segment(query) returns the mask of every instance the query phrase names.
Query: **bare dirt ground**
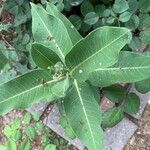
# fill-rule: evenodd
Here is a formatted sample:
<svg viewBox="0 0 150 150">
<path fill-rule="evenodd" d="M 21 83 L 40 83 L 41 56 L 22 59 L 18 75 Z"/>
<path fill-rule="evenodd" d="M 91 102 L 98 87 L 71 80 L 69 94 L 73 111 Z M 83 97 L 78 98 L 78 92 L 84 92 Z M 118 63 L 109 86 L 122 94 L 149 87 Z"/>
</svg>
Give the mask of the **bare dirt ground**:
<svg viewBox="0 0 150 150">
<path fill-rule="evenodd" d="M 141 118 L 138 123 L 138 127 L 139 126 L 137 130 L 131 138 L 128 143 L 125 147 L 124 150 L 150 150 L 150 105 L 146 105 L 148 106 L 146 107 L 144 112 Z"/>
</svg>

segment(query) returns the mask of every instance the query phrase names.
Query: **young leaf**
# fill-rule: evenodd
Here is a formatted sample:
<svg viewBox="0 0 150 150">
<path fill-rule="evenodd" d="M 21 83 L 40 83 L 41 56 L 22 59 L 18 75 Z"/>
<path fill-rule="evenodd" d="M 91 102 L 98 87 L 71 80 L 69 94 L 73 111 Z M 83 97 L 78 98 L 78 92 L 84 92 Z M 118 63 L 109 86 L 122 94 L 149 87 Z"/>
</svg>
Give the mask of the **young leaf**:
<svg viewBox="0 0 150 150">
<path fill-rule="evenodd" d="M 130 8 L 129 7 L 129 6 L 127 1 L 125 0 L 115 0 L 115 2 L 113 6 L 113 11 L 117 13 L 122 13 Z"/>
<path fill-rule="evenodd" d="M 82 85 L 79 85 L 76 80 L 75 80 L 71 88 L 69 89 L 67 94 L 65 98 L 64 99 L 64 106 L 65 112 L 70 124 L 76 135 L 81 141 L 81 142 L 87 146 L 89 150 L 92 150 L 103 149 L 103 133 L 101 127 L 100 129 L 101 119 L 101 115 L 99 106 L 95 99 L 92 91 L 91 90 L 91 89 L 87 83 L 83 83 Z"/>
<path fill-rule="evenodd" d="M 137 10 L 139 6 L 139 1 L 135 0 L 128 0 L 129 10 L 129 12 L 133 13 L 132 14 L 136 13 Z"/>
<path fill-rule="evenodd" d="M 136 15 L 132 15 L 129 21 L 125 23 L 125 27 L 130 28 L 128 29 L 135 30 L 139 25 L 139 17 Z"/>
<path fill-rule="evenodd" d="M 142 42 L 139 37 L 133 37 L 131 41 L 128 45 L 133 51 L 137 51 L 141 48 L 142 44 Z"/>
<path fill-rule="evenodd" d="M 30 141 L 28 140 L 26 140 L 22 142 L 21 145 L 21 150 L 30 150 L 31 149 L 30 145 Z"/>
<path fill-rule="evenodd" d="M 22 134 L 20 130 L 13 130 L 12 137 L 12 139 L 16 141 L 16 142 L 22 138 Z"/>
<path fill-rule="evenodd" d="M 150 45 L 150 29 L 146 29 L 148 30 L 145 30 L 141 32 L 140 33 L 140 39 L 141 39 L 143 43 Z"/>
<path fill-rule="evenodd" d="M 105 128 L 110 128 L 114 126 L 120 122 L 124 117 L 124 114 L 122 110 L 120 109 L 122 108 L 116 107 L 112 108 L 111 108 L 106 111 L 102 114 L 102 127 Z"/>
<path fill-rule="evenodd" d="M 123 13 L 119 16 L 119 20 L 122 22 L 126 22 L 129 21 L 130 18 L 132 14 L 129 12 L 127 11 Z"/>
<path fill-rule="evenodd" d="M 12 136 L 12 132 L 13 132 L 11 127 L 8 125 L 7 124 L 4 128 L 3 132 L 6 137 L 9 138 Z"/>
<path fill-rule="evenodd" d="M 32 118 L 31 114 L 28 112 L 24 115 L 23 122 L 24 124 L 28 125 L 30 122 Z"/>
<path fill-rule="evenodd" d="M 136 113 L 139 111 L 140 104 L 140 100 L 138 96 L 134 93 L 130 93 L 130 95 L 129 93 L 125 100 L 123 108 L 124 112 L 129 113 L 135 114 Z"/>
<path fill-rule="evenodd" d="M 56 145 L 50 144 L 46 146 L 44 150 L 56 150 Z"/>
<path fill-rule="evenodd" d="M 36 122 L 40 120 L 41 112 L 35 112 L 37 113 L 33 114 L 33 116 L 32 116 L 34 121 L 36 121 Z"/>
<path fill-rule="evenodd" d="M 69 36 L 66 28 L 60 19 L 48 14 L 41 6 L 38 6 L 32 3 L 31 2 L 32 24 L 32 30 L 33 36 L 35 41 L 47 47 L 53 51 L 60 57 L 62 61 L 64 61 L 65 55 L 69 52 L 73 45 Z"/>
<path fill-rule="evenodd" d="M 140 19 L 139 28 L 140 30 L 144 30 L 148 28 L 149 28 L 150 22 L 150 16 L 147 12 L 146 14 L 140 13 L 139 18 Z"/>
<path fill-rule="evenodd" d="M 4 145 L 0 144 L 0 150 L 7 150 L 7 147 Z"/>
<path fill-rule="evenodd" d="M 17 146 L 15 142 L 16 141 L 10 140 L 7 142 L 7 150 L 17 150 Z"/>
<path fill-rule="evenodd" d="M 67 66 L 70 70 L 70 75 L 72 76 L 80 82 L 85 81 L 88 77 L 89 73 L 93 71 L 98 68 L 103 68 L 108 67 L 116 63 L 118 58 L 119 52 L 131 38 L 131 34 L 129 30 L 125 28 L 109 27 L 102 27 L 97 29 L 92 32 L 85 38 L 79 41 L 66 56 L 66 64 Z"/>
<path fill-rule="evenodd" d="M 14 130 L 20 129 L 19 128 L 21 124 L 21 123 L 20 119 L 14 119 L 12 123 L 11 124 L 11 128 Z"/>
<path fill-rule="evenodd" d="M 85 23 L 89 25 L 93 25 L 98 21 L 99 17 L 95 12 L 90 12 L 86 14 L 84 20 Z"/>
<path fill-rule="evenodd" d="M 123 100 L 124 97 L 126 93 L 125 89 L 123 89 L 123 87 L 115 85 L 112 86 L 103 88 L 104 94 L 105 98 L 106 97 L 113 102 L 118 103 Z"/>
<path fill-rule="evenodd" d="M 106 87 L 107 86 L 118 83 L 131 83 L 139 81 L 146 79 L 150 77 L 150 61 L 149 57 L 146 56 L 141 54 L 131 52 L 123 51 L 120 54 L 118 62 L 114 65 L 110 67 L 106 68 L 100 68 L 91 73 L 89 79 L 93 85 L 98 86 Z"/>
<path fill-rule="evenodd" d="M 33 140 L 35 139 L 37 134 L 35 128 L 34 128 L 30 126 L 26 128 L 25 131 L 25 132 L 30 139 Z"/>
<path fill-rule="evenodd" d="M 37 122 L 35 125 L 36 130 L 40 132 L 42 132 L 44 128 L 44 126 L 41 122 Z"/>
<path fill-rule="evenodd" d="M 47 3 L 46 9 L 50 15 L 52 15 L 60 19 L 63 23 L 67 30 L 71 40 L 74 46 L 81 38 L 82 40 L 82 37 L 70 21 L 61 13 L 60 12 L 56 7 L 56 6 L 51 3 Z"/>
<path fill-rule="evenodd" d="M 81 5 L 80 10 L 82 15 L 85 16 L 87 13 L 95 11 L 94 10 L 94 8 L 92 4 L 87 0 L 88 1 L 84 1 Z"/>
<path fill-rule="evenodd" d="M 43 46 L 43 45 L 37 43 L 33 43 L 35 44 L 32 44 L 32 47 L 31 52 L 32 58 L 36 65 L 41 68 L 46 69 L 51 66 L 56 64 L 57 62 L 61 61 L 58 55 L 54 52 L 48 48 Z"/>
<path fill-rule="evenodd" d="M 139 6 L 140 10 L 142 13 L 146 13 L 150 12 L 150 1 L 144 0 L 140 0 L 139 2 Z"/>
<path fill-rule="evenodd" d="M 46 101 L 51 101 L 65 96 L 65 92 L 67 89 L 69 85 L 69 81 L 68 78 L 60 77 L 62 78 L 57 79 L 53 79 L 52 75 L 50 75 L 50 72 L 45 70 L 34 70 L 19 77 L 0 85 L 0 114 L 4 114 L 15 108 L 25 108 L 31 106 L 32 104 L 40 102 L 41 100 Z"/>
</svg>

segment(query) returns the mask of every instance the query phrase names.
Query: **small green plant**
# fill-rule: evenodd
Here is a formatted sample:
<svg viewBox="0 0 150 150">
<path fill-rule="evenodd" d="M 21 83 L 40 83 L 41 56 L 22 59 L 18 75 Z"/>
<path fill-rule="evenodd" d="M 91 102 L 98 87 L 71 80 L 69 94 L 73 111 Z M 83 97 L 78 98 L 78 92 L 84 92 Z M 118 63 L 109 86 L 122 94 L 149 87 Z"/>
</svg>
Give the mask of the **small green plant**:
<svg viewBox="0 0 150 150">
<path fill-rule="evenodd" d="M 110 27 L 106 26 L 95 29 L 84 38 L 82 37 L 71 22 L 63 15 L 59 11 L 53 4 L 49 3 L 46 4 L 46 10 L 41 6 L 31 3 L 32 23 L 32 30 L 34 41 L 31 47 L 31 56 L 38 68 L 14 79 L 0 85 L 0 113 L 5 114 L 13 109 L 30 107 L 33 103 L 46 102 L 50 102 L 54 101 L 58 104 L 63 116 L 66 118 L 66 122 L 61 124 L 65 127 L 67 125 L 70 129 L 69 134 L 74 137 L 78 137 L 85 146 L 90 150 L 96 150 L 103 149 L 103 132 L 102 128 L 111 127 L 123 119 L 125 113 L 137 113 L 140 103 L 139 99 L 135 94 L 125 90 L 120 86 L 114 86 L 114 84 L 125 83 L 131 83 L 150 78 L 150 60 L 148 55 L 127 51 L 121 51 L 124 46 L 131 41 L 132 37 L 131 30 L 123 27 Z M 99 105 L 100 96 L 98 90 L 99 87 L 103 88 L 105 95 L 117 104 L 114 108 L 110 109 L 103 113 L 101 111 Z M 36 132 L 32 127 L 28 127 L 26 130 L 26 134 L 32 133 L 29 137 L 31 141 L 35 136 Z M 124 11 L 117 8 L 117 4 L 113 6 L 121 13 Z M 86 24 L 88 19 L 94 13 L 88 14 Z M 90 23 L 95 22 L 93 19 Z M 25 119 L 27 123 L 29 119 Z"/>
<path fill-rule="evenodd" d="M 5 143 L 1 144 L 0 145 L 0 150 L 15 150 L 19 149 L 20 150 L 29 150 L 37 148 L 38 150 L 39 148 L 42 150 L 56 150 L 56 145 L 63 148 L 67 148 L 67 144 L 64 142 L 65 140 L 61 141 L 63 142 L 61 143 L 56 142 L 56 141 L 58 137 L 55 137 L 53 133 L 47 128 L 46 128 L 40 120 L 40 116 L 38 113 L 33 115 L 29 114 L 31 113 L 26 112 L 23 117 L 19 119 L 15 119 L 7 125 L 4 127 L 3 132 L 6 138 Z"/>
</svg>

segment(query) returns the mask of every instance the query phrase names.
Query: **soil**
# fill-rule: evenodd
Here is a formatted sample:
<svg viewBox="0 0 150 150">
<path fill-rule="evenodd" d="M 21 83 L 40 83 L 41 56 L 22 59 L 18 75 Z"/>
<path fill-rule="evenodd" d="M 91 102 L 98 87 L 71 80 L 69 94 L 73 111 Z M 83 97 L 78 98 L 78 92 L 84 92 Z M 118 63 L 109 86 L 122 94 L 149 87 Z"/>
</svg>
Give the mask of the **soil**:
<svg viewBox="0 0 150 150">
<path fill-rule="evenodd" d="M 125 147 L 124 150 L 150 150 L 150 105 L 146 105 L 148 106 L 146 107 L 144 112 L 141 118 L 138 123 L 138 128 L 134 134 L 131 138 L 128 143 Z"/>
</svg>

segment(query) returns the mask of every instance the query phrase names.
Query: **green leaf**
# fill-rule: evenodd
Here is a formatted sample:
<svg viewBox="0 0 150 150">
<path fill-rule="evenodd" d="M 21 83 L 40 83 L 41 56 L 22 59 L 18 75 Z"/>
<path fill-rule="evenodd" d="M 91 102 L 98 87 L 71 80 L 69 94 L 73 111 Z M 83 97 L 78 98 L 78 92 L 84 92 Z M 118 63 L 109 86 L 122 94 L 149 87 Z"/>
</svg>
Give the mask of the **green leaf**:
<svg viewBox="0 0 150 150">
<path fill-rule="evenodd" d="M 30 122 L 32 118 L 31 114 L 28 112 L 25 113 L 22 123 L 23 121 L 23 124 L 27 124 L 27 126 Z"/>
<path fill-rule="evenodd" d="M 36 113 L 32 115 L 34 116 L 32 116 L 34 121 L 36 121 L 36 122 L 40 120 L 41 114 L 41 112 L 36 112 Z"/>
<path fill-rule="evenodd" d="M 22 142 L 21 145 L 21 150 L 30 150 L 31 149 L 29 140 L 26 140 Z"/>
<path fill-rule="evenodd" d="M 122 101 L 126 93 L 125 89 L 122 89 L 124 88 L 118 85 L 114 85 L 112 86 L 103 88 L 104 94 L 105 98 L 106 97 L 113 102 L 118 103 Z"/>
<path fill-rule="evenodd" d="M 139 2 L 136 0 L 128 0 L 129 9 L 129 13 L 130 12 L 133 14 L 137 11 L 139 6 Z"/>
<path fill-rule="evenodd" d="M 66 64 L 67 66 L 70 70 L 70 75 L 72 76 L 79 81 L 79 82 L 84 81 L 88 78 L 89 73 L 93 71 L 97 68 L 104 68 L 112 65 L 117 62 L 119 52 L 131 38 L 131 34 L 129 30 L 125 28 L 109 27 L 102 27 L 97 29 L 92 32 L 86 37 L 78 42 L 67 55 L 66 58 Z"/>
<path fill-rule="evenodd" d="M 91 73 L 89 79 L 93 85 L 97 86 L 101 86 L 103 87 L 118 83 L 131 83 L 139 81 L 146 79 L 150 77 L 150 61 L 149 57 L 142 55 L 142 54 L 125 51 L 124 51 L 120 53 L 120 54 L 118 62 L 114 65 L 110 67 L 106 68 L 100 68 Z"/>
<path fill-rule="evenodd" d="M 89 150 L 92 150 L 103 149 L 103 134 L 102 130 L 100 126 L 101 122 L 101 115 L 99 106 L 94 97 L 94 95 L 91 89 L 87 83 L 83 83 L 82 85 L 79 85 L 75 79 L 74 83 L 70 89 L 69 89 L 67 94 L 65 98 L 64 99 L 64 106 L 65 112 L 70 124 L 76 135 L 81 141 L 82 143 L 86 145 Z"/>
<path fill-rule="evenodd" d="M 7 150 L 7 147 L 4 145 L 0 144 L 0 150 Z"/>
<path fill-rule="evenodd" d="M 132 93 L 128 94 L 125 100 L 123 107 L 124 112 L 129 113 L 135 114 L 136 113 L 139 111 L 140 103 L 140 99 L 135 93 Z"/>
<path fill-rule="evenodd" d="M 150 29 L 146 29 L 148 30 L 145 30 L 141 32 L 140 33 L 140 39 L 141 39 L 143 43 L 150 45 Z"/>
<path fill-rule="evenodd" d="M 102 17 L 103 16 L 103 12 L 104 12 L 106 8 L 105 5 L 101 5 L 99 4 L 95 6 L 95 11 L 98 15 Z"/>
<path fill-rule="evenodd" d="M 13 140 L 9 140 L 7 143 L 7 150 L 17 150 L 17 146 L 15 142 Z"/>
<path fill-rule="evenodd" d="M 92 4 L 87 0 L 85 1 L 81 4 L 80 10 L 82 15 L 85 16 L 87 13 L 95 11 L 94 10 L 94 8 Z"/>
<path fill-rule="evenodd" d="M 130 18 L 132 14 L 129 12 L 127 11 L 123 13 L 119 16 L 119 20 L 122 22 L 126 22 L 129 21 Z"/>
<path fill-rule="evenodd" d="M 32 44 L 32 47 L 31 52 L 32 58 L 36 65 L 41 68 L 46 69 L 51 66 L 56 64 L 56 63 L 60 61 L 60 59 L 58 55 L 54 52 L 48 48 L 43 46 L 43 45 L 37 43 L 33 43 L 35 44 Z"/>
<path fill-rule="evenodd" d="M 14 130 L 19 129 L 19 128 L 21 124 L 21 123 L 20 119 L 16 119 L 12 121 L 14 122 L 11 123 L 11 128 Z"/>
<path fill-rule="evenodd" d="M 25 130 L 25 132 L 30 139 L 30 140 L 34 140 L 35 139 L 37 134 L 35 128 L 30 126 L 28 126 Z"/>
<path fill-rule="evenodd" d="M 56 150 L 56 145 L 50 144 L 46 146 L 44 150 Z"/>
<path fill-rule="evenodd" d="M 81 27 L 82 21 L 80 17 L 76 15 L 71 15 L 69 18 L 70 22 L 72 22 L 72 23 L 77 30 L 79 30 Z"/>
<path fill-rule="evenodd" d="M 137 51 L 141 48 L 142 44 L 142 42 L 139 37 L 133 37 L 131 41 L 128 45 L 133 51 Z"/>
<path fill-rule="evenodd" d="M 139 2 L 139 6 L 140 10 L 142 13 L 146 13 L 150 12 L 150 1 L 146 0 L 140 0 Z"/>
<path fill-rule="evenodd" d="M 102 116 L 102 127 L 105 128 L 110 128 L 116 125 L 124 118 L 124 114 L 122 110 L 120 109 L 122 108 L 116 107 L 112 108 L 111 108 L 104 112 Z"/>
<path fill-rule="evenodd" d="M 37 122 L 35 126 L 36 130 L 40 132 L 42 132 L 44 128 L 44 126 L 41 122 Z"/>
<path fill-rule="evenodd" d="M 69 81 L 68 78 L 61 77 L 58 79 L 53 79 L 53 78 L 50 72 L 45 70 L 34 70 L 19 77 L 0 85 L 0 114 L 4 114 L 15 108 L 25 108 L 30 106 L 35 103 L 41 102 L 41 100 L 46 102 L 47 101 L 51 101 L 65 96 L 65 92 L 67 89 L 69 85 Z"/>
<path fill-rule="evenodd" d="M 67 30 L 71 40 L 74 46 L 80 39 L 82 39 L 82 37 L 76 29 L 77 28 L 74 28 L 73 24 L 61 13 L 60 13 L 54 5 L 50 3 L 47 3 L 46 9 L 50 15 L 52 15 L 60 19 L 63 23 Z"/>
<path fill-rule="evenodd" d="M 8 125 L 7 124 L 4 128 L 3 132 L 6 137 L 9 138 L 12 136 L 12 132 L 13 132 L 10 126 Z"/>
<path fill-rule="evenodd" d="M 20 141 L 22 137 L 22 134 L 20 130 L 13 130 L 13 132 L 12 137 L 14 141 L 15 139 L 16 143 L 19 139 Z"/>
<path fill-rule="evenodd" d="M 98 21 L 99 17 L 95 12 L 90 12 L 86 14 L 84 20 L 85 23 L 89 25 L 93 25 L 94 24 Z"/>
<path fill-rule="evenodd" d="M 106 21 L 107 24 L 113 24 L 115 20 L 115 18 L 111 16 L 107 18 Z"/>
<path fill-rule="evenodd" d="M 149 92 L 150 90 L 150 77 L 149 79 L 141 81 L 135 83 L 136 90 L 141 93 L 144 94 Z"/>
<path fill-rule="evenodd" d="M 139 29 L 142 30 L 148 29 L 150 24 L 150 15 L 148 13 L 144 14 L 140 13 L 139 17 L 140 21 L 139 25 Z"/>
<path fill-rule="evenodd" d="M 122 13 L 130 8 L 129 7 L 129 6 L 127 1 L 125 0 L 115 0 L 115 2 L 113 6 L 113 11 L 117 13 Z"/>
<path fill-rule="evenodd" d="M 111 9 L 105 9 L 103 13 L 103 17 L 109 17 L 111 13 Z"/>
<path fill-rule="evenodd" d="M 8 61 L 7 59 L 1 51 L 0 52 L 0 70 L 3 69 L 3 68 L 6 64 Z"/>
<path fill-rule="evenodd" d="M 42 44 L 42 45 L 47 47 L 53 51 L 60 57 L 62 61 L 64 61 L 65 55 L 69 52 L 72 47 L 73 46 L 70 38 L 66 28 L 60 19 L 48 14 L 41 6 L 38 6 L 32 3 L 31 2 L 32 24 L 32 31 L 34 39 L 37 43 Z"/>
<path fill-rule="evenodd" d="M 28 44 L 28 43 L 30 39 L 29 33 L 28 35 L 27 33 L 23 36 L 22 43 L 24 45 Z"/>
</svg>

